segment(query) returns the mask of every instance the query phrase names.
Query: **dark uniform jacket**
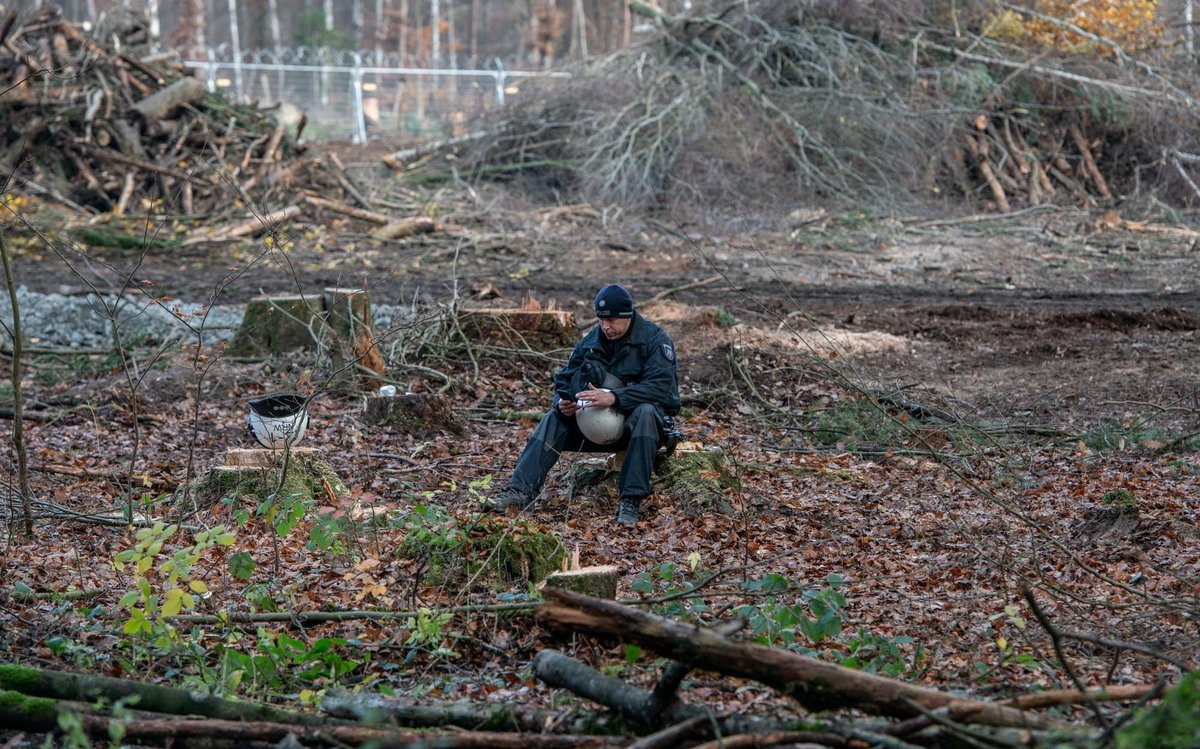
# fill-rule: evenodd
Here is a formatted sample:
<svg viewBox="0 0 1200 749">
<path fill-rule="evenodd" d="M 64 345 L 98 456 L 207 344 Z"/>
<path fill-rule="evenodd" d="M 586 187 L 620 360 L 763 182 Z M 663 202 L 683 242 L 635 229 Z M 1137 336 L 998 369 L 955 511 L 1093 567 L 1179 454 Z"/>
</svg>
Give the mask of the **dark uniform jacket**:
<svg viewBox="0 0 1200 749">
<path fill-rule="evenodd" d="M 659 405 L 667 415 L 673 416 L 679 413 L 681 406 L 676 370 L 676 357 L 673 342 L 667 333 L 657 325 L 647 320 L 635 311 L 629 331 L 620 340 L 608 341 L 598 324 L 577 344 L 567 363 L 556 375 L 554 381 L 556 399 L 575 400 L 575 393 L 585 389 L 586 383 L 580 384 L 576 374 L 588 362 L 599 363 L 606 372 L 620 379 L 623 386 L 610 388 L 617 398 L 617 408 L 627 414 L 640 404 L 650 403 Z"/>
</svg>

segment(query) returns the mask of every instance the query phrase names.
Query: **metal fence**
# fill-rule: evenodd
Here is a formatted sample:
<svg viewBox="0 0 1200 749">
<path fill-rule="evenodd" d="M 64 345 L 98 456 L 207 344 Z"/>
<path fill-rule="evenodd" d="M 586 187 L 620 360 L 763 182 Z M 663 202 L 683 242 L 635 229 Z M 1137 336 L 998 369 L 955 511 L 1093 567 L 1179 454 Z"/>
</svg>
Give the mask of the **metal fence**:
<svg viewBox="0 0 1200 749">
<path fill-rule="evenodd" d="M 425 136 L 462 134 L 470 120 L 481 111 L 504 104 L 507 98 L 519 94 L 522 84 L 533 78 L 568 78 L 564 72 L 508 71 L 498 59 L 491 69 L 437 69 L 400 66 L 398 56 L 376 57 L 370 53 L 305 48 L 248 52 L 235 58 L 225 45 L 207 50 L 207 60 L 183 60 L 187 68 L 203 71 L 210 91 L 222 91 L 236 101 L 255 101 L 264 106 L 279 105 L 283 117 L 308 115 L 307 137 L 318 139 L 346 139 L 365 144 L 372 136 Z"/>
</svg>

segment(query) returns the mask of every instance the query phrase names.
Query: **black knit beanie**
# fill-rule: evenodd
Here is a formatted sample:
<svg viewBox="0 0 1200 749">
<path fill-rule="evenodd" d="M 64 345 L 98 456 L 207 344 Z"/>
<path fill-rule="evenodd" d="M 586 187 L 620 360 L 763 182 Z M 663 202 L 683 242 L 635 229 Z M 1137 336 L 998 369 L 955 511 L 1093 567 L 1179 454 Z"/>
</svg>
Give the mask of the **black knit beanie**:
<svg viewBox="0 0 1200 749">
<path fill-rule="evenodd" d="M 632 317 L 634 313 L 634 306 L 632 296 L 624 287 L 618 284 L 609 284 L 601 288 L 595 299 L 595 314 L 598 318 L 621 317 Z"/>
</svg>

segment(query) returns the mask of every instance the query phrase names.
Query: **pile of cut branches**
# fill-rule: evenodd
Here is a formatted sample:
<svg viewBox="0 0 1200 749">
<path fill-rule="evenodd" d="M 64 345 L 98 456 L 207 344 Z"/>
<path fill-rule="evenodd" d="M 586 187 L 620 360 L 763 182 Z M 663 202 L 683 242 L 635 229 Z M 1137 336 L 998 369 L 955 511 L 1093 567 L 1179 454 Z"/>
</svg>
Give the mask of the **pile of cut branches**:
<svg viewBox="0 0 1200 749">
<path fill-rule="evenodd" d="M 788 206 L 816 202 L 895 208 L 936 197 L 1003 212 L 1047 202 L 1089 206 L 1140 196 L 1183 208 L 1200 202 L 1200 136 L 1183 125 L 1200 111 L 1189 70 L 1159 50 L 1138 52 L 1160 66 L 1134 59 L 1112 41 L 1102 46 L 1109 54 L 1075 55 L 1008 42 L 991 32 L 985 11 L 943 19 L 933 7 L 887 21 L 850 14 L 837 3 L 800 4 L 762 0 L 734 4 L 707 15 L 669 17 L 647 3 L 630 5 L 658 29 L 653 41 L 589 63 L 574 72 L 572 80 L 517 99 L 486 137 L 476 138 L 470 162 L 479 176 L 529 174 L 539 183 L 599 204 L 689 206 L 779 206 L 781 195 L 789 196 Z"/>
<path fill-rule="evenodd" d="M 209 214 L 240 204 L 270 204 L 291 187 L 338 188 L 338 182 L 298 157 L 303 117 L 292 131 L 265 110 L 232 102 L 207 90 L 204 82 L 192 76 L 168 54 L 150 54 L 144 23 L 132 14 L 112 13 L 104 25 L 90 30 L 67 21 L 51 8 L 24 19 L 13 9 L 0 19 L 0 139 L 0 175 L 9 193 L 40 199 L 77 213 L 145 211 L 155 208 L 185 215 Z"/>
</svg>

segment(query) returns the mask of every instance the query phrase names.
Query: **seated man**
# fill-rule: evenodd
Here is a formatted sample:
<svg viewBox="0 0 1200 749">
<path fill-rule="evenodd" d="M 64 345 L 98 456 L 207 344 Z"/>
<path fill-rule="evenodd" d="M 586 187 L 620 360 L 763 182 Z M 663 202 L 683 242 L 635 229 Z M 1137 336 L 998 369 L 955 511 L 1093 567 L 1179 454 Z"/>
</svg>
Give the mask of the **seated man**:
<svg viewBox="0 0 1200 749">
<path fill-rule="evenodd" d="M 563 451 L 608 452 L 627 451 L 619 476 L 620 501 L 617 522 L 623 525 L 635 525 L 640 501 L 651 493 L 651 475 L 657 450 L 661 444 L 672 449 L 679 438 L 671 417 L 679 413 L 681 404 L 676 373 L 676 354 L 669 334 L 637 313 L 630 293 L 619 284 L 607 284 L 595 297 L 595 313 L 600 323 L 581 340 L 554 379 L 555 394 L 552 406 L 528 440 L 506 489 L 486 502 L 488 509 L 525 508 L 537 498 L 546 477 Z M 614 443 L 602 445 L 591 441 L 581 432 L 576 418 L 582 408 L 601 408 L 613 406 L 625 417 L 622 433 Z"/>
</svg>

